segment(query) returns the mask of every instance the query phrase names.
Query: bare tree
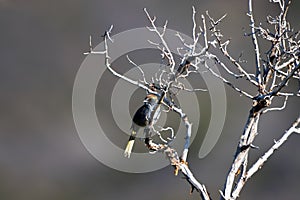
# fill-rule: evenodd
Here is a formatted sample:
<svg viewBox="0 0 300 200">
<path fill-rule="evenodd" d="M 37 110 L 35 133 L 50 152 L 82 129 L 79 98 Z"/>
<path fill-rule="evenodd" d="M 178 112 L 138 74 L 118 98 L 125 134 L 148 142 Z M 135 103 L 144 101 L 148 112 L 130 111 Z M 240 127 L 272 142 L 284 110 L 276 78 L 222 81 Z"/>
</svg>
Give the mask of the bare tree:
<svg viewBox="0 0 300 200">
<path fill-rule="evenodd" d="M 222 199 L 230 200 L 237 199 L 246 182 L 260 169 L 268 159 L 288 138 L 293 133 L 300 133 L 300 116 L 274 144 L 269 150 L 251 165 L 249 163 L 249 152 L 257 147 L 253 143 L 258 133 L 258 126 L 261 115 L 273 111 L 280 111 L 285 109 L 289 98 L 293 96 L 300 96 L 299 90 L 295 92 L 295 87 L 289 87 L 289 82 L 294 79 L 300 83 L 299 57 L 300 49 L 299 31 L 294 31 L 287 19 L 287 14 L 292 0 L 270 0 L 271 3 L 278 5 L 280 11 L 277 16 L 267 16 L 267 24 L 272 27 L 272 30 L 266 28 L 260 23 L 255 22 L 252 7 L 252 0 L 248 0 L 248 14 L 250 22 L 250 31 L 247 35 L 252 39 L 255 56 L 255 74 L 249 73 L 243 65 L 240 58 L 234 58 L 228 50 L 229 40 L 225 40 L 219 26 L 226 15 L 216 20 L 207 12 L 201 16 L 202 26 L 196 25 L 196 12 L 194 6 L 192 16 L 193 26 L 192 33 L 193 43 L 187 43 L 179 33 L 177 35 L 183 46 L 178 48 L 178 52 L 182 57 L 181 64 L 177 64 L 165 38 L 165 33 L 167 29 L 167 21 L 160 30 L 155 23 L 157 18 L 151 17 L 145 8 L 146 15 L 150 23 L 148 29 L 159 37 L 159 41 L 148 41 L 160 50 L 167 67 L 163 70 L 159 71 L 151 83 L 147 82 L 143 70 L 128 57 L 128 61 L 141 71 L 144 80 L 135 81 L 115 71 L 109 62 L 109 45 L 111 28 L 104 34 L 104 52 L 95 52 L 90 44 L 90 51 L 86 54 L 105 54 L 105 66 L 112 74 L 145 90 L 149 93 L 158 95 L 159 99 L 156 103 L 156 110 L 162 105 L 179 114 L 186 127 L 186 134 L 184 148 L 180 155 L 176 150 L 169 145 L 174 138 L 173 136 L 166 140 L 161 136 L 160 130 L 174 130 L 170 127 L 159 130 L 154 130 L 155 120 L 146 127 L 157 134 L 161 137 L 161 142 L 145 141 L 146 146 L 152 151 L 164 152 L 170 160 L 170 164 L 175 167 L 175 174 L 181 171 L 187 181 L 200 195 L 202 199 L 211 199 L 206 187 L 196 179 L 186 163 L 189 150 L 192 126 L 184 110 L 174 103 L 173 98 L 181 91 L 185 90 L 191 92 L 204 91 L 200 89 L 191 89 L 186 87 L 181 80 L 189 77 L 190 73 L 198 73 L 199 65 L 204 65 L 211 73 L 237 92 L 253 101 L 246 123 L 243 130 L 230 168 L 223 189 L 219 191 Z M 257 92 L 253 94 L 233 84 L 233 79 L 246 79 L 251 87 L 256 88 Z M 212 60 L 230 76 L 232 80 L 227 79 L 210 68 L 206 61 Z M 219 50 L 224 57 L 231 62 L 230 66 L 226 65 L 224 60 L 208 51 L 212 48 Z M 266 53 L 262 53 L 260 44 L 263 40 L 270 43 L 270 48 Z M 283 99 L 283 105 L 279 107 L 272 107 L 272 102 L 276 99 Z M 152 84 L 159 85 L 154 89 Z M 203 45 L 200 49 L 199 44 Z"/>
</svg>

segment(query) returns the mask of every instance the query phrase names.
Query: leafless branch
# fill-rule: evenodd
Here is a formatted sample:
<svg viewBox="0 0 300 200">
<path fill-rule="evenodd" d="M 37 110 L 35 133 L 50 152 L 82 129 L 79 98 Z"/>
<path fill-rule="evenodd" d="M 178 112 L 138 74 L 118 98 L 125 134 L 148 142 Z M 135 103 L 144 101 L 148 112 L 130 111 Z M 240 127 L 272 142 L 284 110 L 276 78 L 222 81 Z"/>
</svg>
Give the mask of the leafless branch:
<svg viewBox="0 0 300 200">
<path fill-rule="evenodd" d="M 89 39 L 89 51 L 82 54 L 85 54 L 83 55 L 96 54 L 105 54 L 105 51 L 99 52 L 100 51 L 95 51 L 93 50 L 92 41 L 92 36 L 90 36 Z"/>
<path fill-rule="evenodd" d="M 178 153 L 168 145 L 167 141 L 161 136 L 160 132 L 155 130 L 152 123 L 148 127 L 147 129 L 151 130 L 158 134 L 161 140 L 165 144 L 157 144 L 152 141 L 148 141 L 147 145 L 150 151 L 162 151 L 166 154 L 169 159 L 171 164 L 175 167 L 175 175 L 180 170 L 192 188 L 192 190 L 195 189 L 199 192 L 201 197 L 206 200 L 210 199 L 209 195 L 204 185 L 200 184 L 194 176 L 187 165 L 187 161 L 188 153 L 190 145 L 190 141 L 192 132 L 192 125 L 189 121 L 187 116 L 182 109 L 174 105 L 172 105 L 170 109 L 179 114 L 186 127 L 186 133 L 185 142 L 182 154 L 178 158 Z M 144 80 L 140 83 L 120 74 L 114 70 L 111 66 L 109 62 L 109 55 L 108 40 L 111 40 L 110 33 L 111 33 L 111 29 L 105 33 L 104 38 L 104 45 L 105 65 L 110 72 L 114 75 L 147 91 L 153 93 L 157 92 L 153 90 L 149 87 L 142 69 L 127 56 L 128 61 L 133 65 L 138 68 L 142 75 Z M 155 24 L 156 17 L 151 18 L 149 14 L 145 8 L 145 12 L 152 26 L 149 30 L 156 33 L 159 37 L 163 46 L 162 48 L 159 47 L 164 55 L 169 59 L 170 63 L 171 73 L 174 73 L 174 69 L 175 63 L 172 53 L 164 39 L 164 35 L 166 30 L 167 22 L 165 25 L 162 32 L 159 32 Z M 164 85 L 164 95 L 172 86 L 173 81 L 168 81 L 164 82 L 162 79 L 163 74 L 168 72 L 162 72 L 158 78 L 158 74 L 156 79 L 161 81 L 159 82 Z M 172 135 L 171 140 L 174 136 L 173 134 L 173 130 L 170 126 L 165 129 L 160 130 L 171 130 Z M 165 95 L 160 97 L 160 104 Z M 89 54 L 93 54 L 92 50 Z M 187 74 L 192 73 L 188 71 Z M 159 105 L 155 108 L 158 109 Z M 159 45 L 158 43 L 153 45 Z M 155 116 L 151 116 L 152 119 Z M 157 112 L 155 110 L 153 113 Z"/>
<path fill-rule="evenodd" d="M 242 90 L 235 86 L 229 81 L 220 75 L 215 72 L 206 64 L 204 66 L 216 77 L 223 81 L 223 83 L 227 84 L 229 86 L 236 91 L 242 95 L 243 95 L 251 99 L 253 98 L 253 96 Z"/>
<path fill-rule="evenodd" d="M 190 92 L 197 92 L 202 91 L 200 92 L 205 92 L 209 91 L 207 89 L 195 88 L 188 88 L 182 83 L 177 84 L 179 85 L 174 85 L 173 83 L 172 87 L 183 91 Z"/>
<path fill-rule="evenodd" d="M 221 66 L 227 73 L 231 75 L 235 78 L 241 78 L 245 76 L 244 74 L 236 74 L 225 65 L 217 56 L 211 53 L 208 53 L 207 56 L 208 58 L 213 59 L 216 63 L 217 64 Z M 248 75 L 251 76 L 251 74 Z"/>
<path fill-rule="evenodd" d="M 274 139 L 274 145 L 261 157 L 257 160 L 243 176 L 243 178 L 241 179 L 232 193 L 232 198 L 234 199 L 238 198 L 241 191 L 246 182 L 257 172 L 261 169 L 266 161 L 273 155 L 274 151 L 281 147 L 293 133 L 300 133 L 300 127 L 296 127 L 299 125 L 300 121 L 300 115 L 298 118 L 292 125 L 281 137 L 278 141 L 275 141 Z"/>
<path fill-rule="evenodd" d="M 120 74 L 114 70 L 111 66 L 109 62 L 110 57 L 109 56 L 109 52 L 107 39 L 109 39 L 111 42 L 112 40 L 110 36 L 111 30 L 112 32 L 112 25 L 111 28 L 105 33 L 104 38 L 104 49 L 105 61 L 105 65 L 110 72 L 114 75 L 124 80 L 125 81 L 137 86 L 137 87 L 144 89 L 149 92 L 155 93 L 157 93 L 147 86 L 137 81 L 135 81 L 125 76 Z M 90 54 L 95 54 L 91 52 Z"/>
<path fill-rule="evenodd" d="M 207 51 L 209 47 L 208 44 L 207 34 L 207 30 L 205 17 L 202 13 L 201 17 L 203 26 L 203 33 L 204 47 L 206 50 Z"/>
<path fill-rule="evenodd" d="M 191 186 L 191 191 L 196 190 L 200 195 L 203 200 L 209 200 L 211 199 L 209 194 L 206 189 L 205 185 L 202 184 L 198 182 L 189 168 L 187 162 L 187 158 L 190 145 L 190 141 L 192 129 L 192 125 L 188 120 L 188 118 L 181 108 L 174 106 L 172 106 L 172 110 L 180 115 L 180 116 L 186 127 L 186 134 L 184 148 L 181 156 L 179 158 L 177 151 L 173 148 L 166 144 L 157 144 L 151 141 L 149 144 L 148 148 L 152 150 L 164 152 L 169 160 L 171 165 L 175 167 L 175 171 L 174 172 L 176 176 L 180 170 L 181 171 L 187 181 Z"/>
<path fill-rule="evenodd" d="M 274 34 L 261 27 L 255 27 L 254 22 L 254 18 L 252 8 L 252 0 L 249 0 L 249 12 L 251 32 L 250 37 L 251 35 L 254 46 L 256 58 L 256 77 L 258 85 L 257 86 L 259 93 L 256 97 L 253 98 L 254 101 L 251 109 L 242 135 L 231 167 L 226 180 L 222 194 L 222 199 L 230 200 L 237 199 L 248 178 L 249 174 L 256 172 L 261 167 L 261 163 L 264 159 L 259 159 L 248 172 L 247 169 L 248 158 L 250 149 L 254 147 L 252 143 L 257 135 L 260 115 L 269 111 L 282 110 L 286 107 L 288 97 L 294 95 L 293 93 L 281 92 L 282 89 L 287 87 L 288 83 L 291 78 L 297 78 L 296 74 L 299 70 L 299 54 L 288 55 L 286 47 L 286 42 L 289 38 L 287 34 L 288 24 L 285 18 L 290 1 L 285 1 L 281 0 L 277 1 L 273 1 L 273 3 L 279 3 L 281 8 L 281 13 L 279 14 L 280 18 L 273 18 L 272 24 L 274 24 L 276 33 Z M 256 35 L 257 30 L 259 32 L 263 39 L 270 41 L 272 43 L 272 47 L 268 55 L 268 62 L 263 61 L 264 72 L 261 71 L 261 57 L 259 49 L 258 39 Z M 268 108 L 271 104 L 273 99 L 280 95 L 285 97 L 282 107 L 276 108 Z M 273 145 L 277 148 L 275 148 L 266 152 L 267 155 L 280 147 Z M 299 45 L 296 46 L 293 51 L 299 52 Z M 262 83 L 262 77 L 264 77 L 264 83 Z M 269 16 L 269 22 L 272 20 Z M 279 39 L 274 38 L 276 35 Z M 240 170 L 243 172 L 239 175 Z M 270 88 L 266 88 L 268 84 Z M 252 173 L 252 169 L 256 169 Z"/>
<path fill-rule="evenodd" d="M 225 41 L 227 42 L 222 42 L 221 39 L 223 36 L 217 28 L 217 25 L 224 19 L 226 15 L 222 16 L 219 20 L 215 21 L 209 14 L 207 10 L 206 14 L 208 17 L 210 21 L 211 26 L 213 26 L 210 29 L 212 32 L 215 38 L 219 48 L 223 54 L 225 56 L 234 64 L 240 73 L 244 75 L 248 81 L 254 85 L 255 87 L 259 86 L 258 82 L 252 79 L 249 73 L 245 71 L 243 67 L 241 66 L 239 62 L 230 55 L 227 50 L 227 47 L 229 43 L 229 40 Z"/>
<path fill-rule="evenodd" d="M 296 73 L 295 72 L 299 70 L 300 66 L 300 64 L 298 63 L 285 78 L 280 82 L 278 86 L 274 88 L 270 94 L 271 95 L 275 95 L 279 92 L 280 92 L 282 88 L 284 88 L 287 84 L 287 83 L 291 77 L 294 77 L 292 76 Z"/>
<path fill-rule="evenodd" d="M 130 63 L 136 67 L 140 72 L 142 76 L 143 80 L 142 82 L 145 84 L 148 84 L 149 86 L 149 84 L 146 79 L 145 77 L 145 73 L 144 72 L 140 67 L 141 66 L 139 66 L 129 58 L 128 54 L 127 57 L 126 55 L 127 59 L 129 62 Z"/>
<path fill-rule="evenodd" d="M 175 61 L 172 53 L 167 43 L 164 38 L 165 30 L 166 32 L 167 20 L 163 28 L 163 30 L 164 31 L 160 32 L 155 24 L 156 18 L 156 17 L 151 18 L 151 17 L 148 12 L 146 8 L 144 8 L 144 12 L 146 13 L 147 17 L 151 24 L 151 27 L 148 27 L 149 31 L 154 32 L 158 35 L 163 46 L 164 47 L 159 49 L 161 49 L 163 54 L 167 57 L 169 61 L 170 67 L 171 72 L 174 72 L 175 65 Z"/>
<path fill-rule="evenodd" d="M 249 11 L 248 15 L 250 18 L 250 23 L 252 39 L 254 46 L 255 53 L 256 59 L 256 80 L 260 85 L 262 82 L 261 74 L 260 53 L 258 41 L 256 36 L 255 27 L 255 23 L 253 15 L 252 4 L 252 0 L 249 0 Z"/>
<path fill-rule="evenodd" d="M 171 133 L 170 137 L 167 137 L 167 140 L 171 140 L 171 141 L 175 138 L 174 129 L 171 127 L 158 127 L 161 129 L 158 131 L 170 131 Z"/>
<path fill-rule="evenodd" d="M 198 181 L 190 170 L 187 162 L 192 130 L 192 125 L 183 109 L 171 103 L 169 104 L 163 101 L 167 93 L 172 101 L 171 95 L 175 96 L 181 91 L 195 92 L 206 90 L 187 88 L 181 81 L 186 78 L 192 73 L 199 73 L 199 65 L 202 65 L 213 75 L 238 93 L 251 99 L 253 103 L 242 133 L 230 168 L 227 175 L 223 190 L 220 191 L 221 199 L 234 200 L 238 198 L 242 189 L 253 174 L 257 172 L 272 155 L 276 149 L 280 148 L 293 132 L 300 134 L 300 116 L 294 123 L 270 149 L 251 166 L 249 162 L 250 150 L 257 147 L 252 143 L 257 136 L 261 115 L 270 111 L 280 111 L 286 108 L 288 97 L 300 95 L 288 90 L 288 84 L 291 79 L 296 79 L 300 82 L 300 43 L 298 39 L 300 32 L 294 32 L 286 19 L 291 0 L 272 0 L 271 3 L 277 4 L 281 10 L 276 17 L 267 16 L 267 21 L 275 30 L 270 30 L 260 25 L 255 25 L 252 4 L 252 0 L 248 0 L 250 27 L 251 31 L 248 35 L 252 39 L 255 55 L 255 74 L 248 73 L 240 57 L 236 60 L 229 51 L 230 40 L 223 40 L 224 36 L 219 28 L 226 14 L 216 20 L 206 11 L 206 15 L 201 15 L 202 25 L 198 27 L 196 21 L 196 9 L 192 6 L 192 42 L 188 43 L 178 32 L 176 35 L 183 45 L 177 48 L 178 52 L 182 58 L 182 63 L 193 56 L 193 60 L 186 65 L 179 65 L 186 67 L 184 73 L 175 71 L 176 63 L 172 53 L 165 39 L 168 21 L 163 25 L 162 29 L 156 26 L 156 17 L 151 17 L 146 8 L 144 10 L 151 25 L 148 29 L 159 37 L 159 41 L 148 41 L 153 45 L 158 48 L 169 63 L 165 69 L 157 72 L 151 81 L 158 83 L 161 88 L 156 90 L 150 87 L 152 83 L 148 83 L 142 69 L 127 56 L 128 61 L 140 71 L 143 81 L 137 81 L 120 74 L 111 67 L 110 63 L 108 41 L 112 41 L 110 35 L 112 27 L 104 34 L 104 51 L 93 51 L 92 40 L 90 36 L 89 49 L 84 55 L 95 54 L 101 54 L 105 56 L 105 65 L 112 74 L 128 82 L 149 92 L 160 95 L 159 104 L 165 105 L 169 110 L 178 113 L 186 128 L 184 147 L 180 157 L 175 148 L 170 147 L 168 142 L 175 138 L 172 126 L 155 130 L 152 123 L 146 128 L 158 134 L 161 143 L 154 143 L 151 139 L 146 145 L 150 150 L 165 153 L 171 165 L 175 167 L 175 175 L 181 172 L 193 190 L 199 192 L 201 198 L 207 200 L 211 198 L 204 185 Z M 253 95 L 232 83 L 231 78 L 237 79 L 244 77 L 251 86 L 256 88 L 258 93 Z M 225 78 L 220 74 L 216 73 L 209 65 L 209 61 L 213 61 L 219 67 L 231 76 Z M 215 48 L 231 62 L 228 66 L 225 61 L 208 51 L 211 46 Z M 270 49 L 265 55 L 260 53 L 260 40 L 270 42 Z M 274 99 L 285 96 L 282 107 L 270 107 Z M 161 131 L 171 131 L 171 136 L 166 139 L 162 137 Z M 209 29 L 205 23 L 211 24 Z M 200 44 L 204 45 L 203 49 Z"/>
<path fill-rule="evenodd" d="M 280 111 L 284 109 L 285 109 L 287 102 L 289 96 L 287 95 L 286 94 L 285 99 L 282 106 L 280 107 L 269 108 L 262 111 L 262 114 L 266 113 L 270 111 Z"/>
</svg>

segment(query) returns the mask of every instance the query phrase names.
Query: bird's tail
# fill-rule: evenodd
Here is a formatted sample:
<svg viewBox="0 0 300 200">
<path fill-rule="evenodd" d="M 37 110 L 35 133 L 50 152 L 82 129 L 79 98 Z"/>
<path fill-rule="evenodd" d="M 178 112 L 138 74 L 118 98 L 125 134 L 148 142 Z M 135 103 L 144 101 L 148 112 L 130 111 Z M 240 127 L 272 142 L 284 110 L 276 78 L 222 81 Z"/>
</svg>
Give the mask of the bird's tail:
<svg viewBox="0 0 300 200">
<path fill-rule="evenodd" d="M 126 147 L 124 152 L 124 156 L 128 158 L 130 158 L 131 153 L 132 151 L 136 136 L 136 132 L 132 130 L 131 136 L 130 136 Z"/>
</svg>

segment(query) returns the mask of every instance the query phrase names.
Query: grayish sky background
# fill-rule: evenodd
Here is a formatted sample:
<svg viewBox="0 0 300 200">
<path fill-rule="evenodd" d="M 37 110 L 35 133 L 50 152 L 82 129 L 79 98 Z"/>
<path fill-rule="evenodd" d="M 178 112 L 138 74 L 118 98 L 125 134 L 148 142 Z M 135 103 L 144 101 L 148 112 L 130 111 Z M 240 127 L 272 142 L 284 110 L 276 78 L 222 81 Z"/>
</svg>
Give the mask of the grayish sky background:
<svg viewBox="0 0 300 200">
<path fill-rule="evenodd" d="M 197 193 L 189 195 L 189 186 L 178 177 L 174 177 L 171 166 L 148 174 L 127 174 L 110 169 L 99 162 L 88 153 L 80 141 L 73 122 L 71 105 L 73 84 L 76 73 L 85 57 L 81 54 L 88 49 L 88 37 L 93 34 L 96 44 L 100 42 L 100 35 L 113 23 L 115 34 L 133 28 L 144 27 L 148 22 L 143 12 L 145 6 L 152 15 L 157 15 L 157 22 L 162 24 L 165 19 L 169 20 L 169 28 L 190 35 L 192 26 L 191 16 L 193 4 L 199 13 L 203 13 L 207 10 L 216 17 L 229 13 L 223 24 L 225 38 L 232 38 L 231 52 L 237 56 L 244 51 L 249 69 L 254 62 L 251 40 L 243 36 L 243 27 L 248 31 L 247 0 L 219 0 L 159 1 L 131 0 L 127 1 L 81 0 L 63 0 L 59 1 L 41 0 L 0 0 L 0 17 L 1 87 L 0 144 L 0 199 L 63 200 L 134 199 L 199 199 Z M 207 127 L 210 113 L 206 108 L 207 94 L 200 95 L 202 109 L 199 133 L 191 148 L 189 163 L 196 177 L 205 184 L 214 199 L 218 198 L 218 191 L 222 186 L 250 107 L 251 102 L 227 88 L 228 102 L 228 111 L 224 129 L 220 139 L 213 151 L 201 161 L 197 156 L 202 137 L 200 132 Z M 300 160 L 298 156 L 300 136 L 293 135 L 285 145 L 270 160 L 260 172 L 251 179 L 241 194 L 241 199 L 296 199 L 299 195 Z M 286 111 L 276 112 L 263 116 L 259 135 L 255 144 L 261 149 L 251 153 L 252 160 L 262 154 L 283 132 L 299 114 L 299 99 L 291 98 Z M 275 13 L 279 10 L 266 1 L 256 0 L 254 6 L 256 20 L 265 23 L 265 13 Z M 300 1 L 294 0 L 288 16 L 296 30 L 300 30 L 299 21 Z M 105 116 L 105 112 L 101 108 L 108 105 L 102 105 L 101 96 L 97 96 L 99 113 Z M 119 132 L 112 136 L 120 146 L 125 142 L 118 139 Z"/>
</svg>

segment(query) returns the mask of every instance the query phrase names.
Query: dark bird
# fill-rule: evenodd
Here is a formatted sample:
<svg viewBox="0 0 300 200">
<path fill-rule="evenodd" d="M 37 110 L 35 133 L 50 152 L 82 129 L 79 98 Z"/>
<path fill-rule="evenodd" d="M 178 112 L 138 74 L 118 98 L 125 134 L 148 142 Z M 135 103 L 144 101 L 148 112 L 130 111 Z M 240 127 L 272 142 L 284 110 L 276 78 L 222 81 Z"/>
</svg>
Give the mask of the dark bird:
<svg viewBox="0 0 300 200">
<path fill-rule="evenodd" d="M 151 94 L 151 93 L 146 96 L 144 103 L 135 113 L 133 117 L 131 130 L 131 134 L 128 141 L 127 145 L 125 149 L 124 156 L 129 158 L 131 154 L 135 139 L 138 131 L 141 127 L 145 127 L 151 124 L 152 122 L 155 123 L 153 120 L 157 120 L 159 117 L 160 111 L 158 103 L 159 99 L 157 94 Z"/>
<path fill-rule="evenodd" d="M 192 64 L 192 62 L 197 58 L 194 56 L 192 56 L 188 58 L 183 60 L 181 64 L 178 67 L 175 73 L 175 77 L 174 75 L 173 79 L 174 80 L 182 75 L 187 74 L 189 69 Z"/>
<path fill-rule="evenodd" d="M 182 63 L 181 63 L 177 69 L 176 74 L 175 72 L 175 76 L 176 78 L 183 74 L 187 72 L 189 67 L 190 67 L 191 64 L 189 60 L 186 60 Z"/>
</svg>

